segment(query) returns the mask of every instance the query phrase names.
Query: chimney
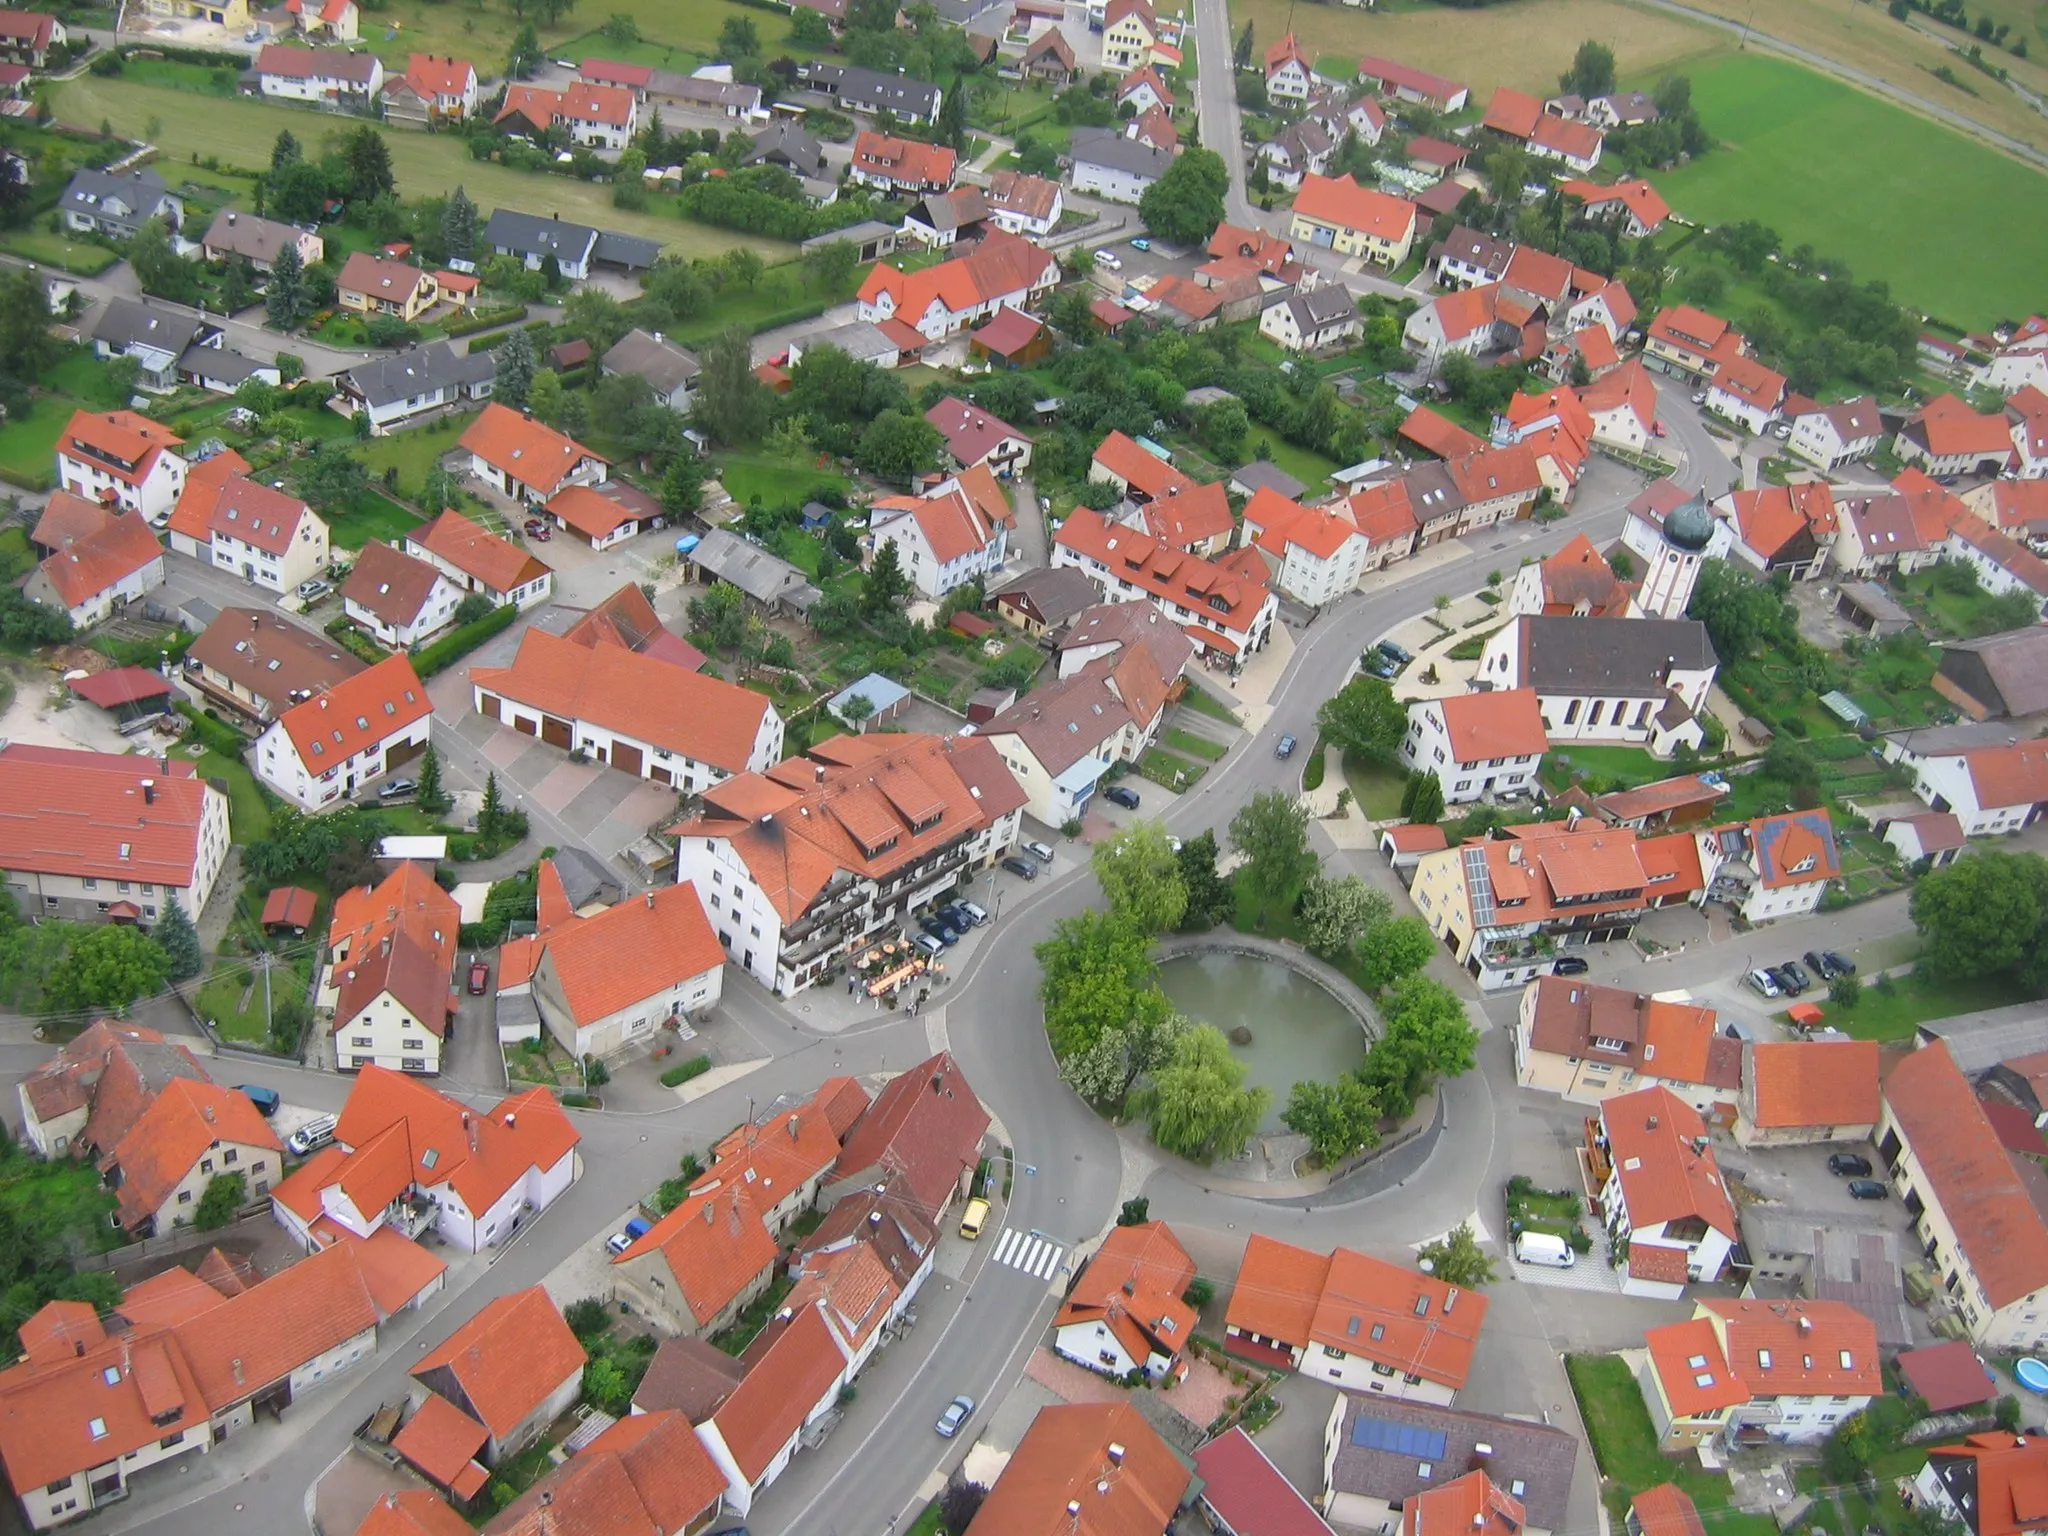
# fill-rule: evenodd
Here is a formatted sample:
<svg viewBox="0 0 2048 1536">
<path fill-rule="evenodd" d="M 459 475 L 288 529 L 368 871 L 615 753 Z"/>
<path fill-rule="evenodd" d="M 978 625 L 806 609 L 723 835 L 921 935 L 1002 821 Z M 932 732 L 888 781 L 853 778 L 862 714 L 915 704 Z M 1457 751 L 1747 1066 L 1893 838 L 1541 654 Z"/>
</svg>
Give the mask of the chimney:
<svg viewBox="0 0 2048 1536">
<path fill-rule="evenodd" d="M 505 1117 L 505 1124 L 507 1129 L 514 1129 L 516 1126 L 516 1114 L 508 1112 Z"/>
<path fill-rule="evenodd" d="M 1121 1465 L 1125 1455 L 1125 1448 L 1121 1443 L 1111 1442 L 1107 1447 L 1107 1456 L 1112 1465 Z"/>
<path fill-rule="evenodd" d="M 646 905 L 649 910 L 655 909 L 655 893 L 650 889 L 645 896 Z"/>
<path fill-rule="evenodd" d="M 145 778 L 140 781 L 140 785 L 145 805 L 153 805 L 155 801 L 155 781 L 150 778 Z"/>
<path fill-rule="evenodd" d="M 704 1209 L 705 1222 L 707 1226 L 715 1225 L 715 1202 L 707 1200 Z"/>
<path fill-rule="evenodd" d="M 1069 1501 L 1067 1508 L 1067 1513 L 1070 1518 L 1078 1518 L 1081 1508 L 1079 1501 Z"/>
<path fill-rule="evenodd" d="M 792 1114 L 788 1121 L 788 1130 L 790 1137 L 793 1141 L 800 1140 L 800 1116 Z"/>
<path fill-rule="evenodd" d="M 1646 1119 L 1646 1130 L 1654 1130 L 1658 1128 L 1659 1122 L 1658 1117 L 1651 1115 Z"/>
<path fill-rule="evenodd" d="M 1802 1313 L 1797 1319 L 1798 1332 L 1803 1336 L 1811 1332 L 1813 1325 L 1810 1317 Z"/>
<path fill-rule="evenodd" d="M 231 1370 L 237 1385 L 246 1385 L 241 1357 L 234 1357 L 231 1361 Z"/>
</svg>

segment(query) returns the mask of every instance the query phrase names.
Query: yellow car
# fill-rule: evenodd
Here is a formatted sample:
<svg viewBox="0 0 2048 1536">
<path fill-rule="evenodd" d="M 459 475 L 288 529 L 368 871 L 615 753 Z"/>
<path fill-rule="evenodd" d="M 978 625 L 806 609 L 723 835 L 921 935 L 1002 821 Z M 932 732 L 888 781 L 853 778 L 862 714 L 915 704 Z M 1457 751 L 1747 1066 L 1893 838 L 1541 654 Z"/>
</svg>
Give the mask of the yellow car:
<svg viewBox="0 0 2048 1536">
<path fill-rule="evenodd" d="M 964 1209 L 959 1231 L 962 1237 L 971 1240 L 977 1239 L 990 1213 L 990 1204 L 986 1199 L 976 1198 L 969 1201 Z"/>
</svg>

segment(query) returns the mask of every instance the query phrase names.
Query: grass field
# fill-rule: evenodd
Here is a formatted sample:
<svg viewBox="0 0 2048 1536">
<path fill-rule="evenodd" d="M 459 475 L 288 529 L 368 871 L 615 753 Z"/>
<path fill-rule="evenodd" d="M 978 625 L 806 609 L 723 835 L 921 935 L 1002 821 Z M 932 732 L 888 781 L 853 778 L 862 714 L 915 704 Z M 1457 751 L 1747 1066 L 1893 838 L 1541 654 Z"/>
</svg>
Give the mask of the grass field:
<svg viewBox="0 0 2048 1536">
<path fill-rule="evenodd" d="M 1495 87 L 1503 85 L 1549 95 L 1582 39 L 1594 38 L 1613 48 L 1623 69 L 1633 74 L 1727 47 L 1733 41 L 1688 21 L 1609 0 L 1524 0 L 1472 10 L 1420 7 L 1371 10 L 1321 5 L 1294 6 L 1287 0 L 1233 0 L 1230 10 L 1233 37 L 1248 18 L 1254 21 L 1256 47 L 1261 53 L 1286 34 L 1290 15 L 1296 37 L 1312 57 L 1339 56 L 1355 64 L 1359 56 L 1372 53 L 1443 74 L 1471 87 L 1473 108 L 1482 108 Z"/>
<path fill-rule="evenodd" d="M 79 275 L 91 276 L 102 272 L 120 259 L 119 254 L 100 245 L 39 229 L 19 229 L 0 234 L 0 248 L 23 258 Z"/>
<path fill-rule="evenodd" d="M 1654 179 L 1680 213 L 1706 223 L 1754 218 L 1776 229 L 1788 249 L 1803 243 L 1846 261 L 1860 278 L 1887 280 L 1898 299 L 1959 325 L 1984 326 L 2004 317 L 2027 315 L 2048 300 L 2048 180 L 1955 132 L 1795 65 L 1749 52 L 1709 61 L 1692 71 L 1694 103 L 1721 147 L 1692 164 Z M 1985 238 L 1988 219 L 1999 227 L 1997 239 Z"/>
<path fill-rule="evenodd" d="M 55 484 L 55 444 L 75 410 L 87 408 L 84 403 L 60 394 L 43 394 L 36 397 L 31 415 L 25 420 L 9 419 L 0 429 L 0 464 L 12 474 L 34 483 Z"/>
<path fill-rule="evenodd" d="M 726 18 L 741 17 L 752 21 L 769 58 L 782 53 L 809 54 L 787 46 L 788 20 L 725 0 L 607 0 L 602 7 L 567 12 L 561 27 L 540 26 L 539 35 L 548 53 L 581 59 L 591 54 L 631 62 L 658 62 L 644 57 L 630 57 L 592 32 L 608 16 L 623 15 L 634 20 L 644 40 L 710 56 Z M 483 78 L 502 77 L 510 41 L 519 24 L 506 9 L 476 1 L 459 7 L 440 0 L 392 0 L 388 6 L 362 16 L 362 43 L 402 70 L 410 52 L 444 53 L 472 59 Z"/>
<path fill-rule="evenodd" d="M 661 241 L 667 248 L 692 256 L 714 256 L 744 244 L 772 263 L 792 255 L 792 247 L 682 221 L 614 209 L 607 187 L 475 161 L 457 136 L 387 129 L 385 135 L 401 197 L 440 195 L 461 184 L 486 214 L 501 205 L 541 216 L 549 215 Z M 242 99 L 209 102 L 200 109 L 190 92 L 86 75 L 54 89 L 54 108 L 63 121 L 86 124 L 109 120 L 117 131 L 141 138 L 152 117 L 160 124 L 158 141 L 171 161 L 184 161 L 195 152 L 233 165 L 264 164 L 278 132 L 288 129 L 309 145 L 354 126 L 354 120 Z"/>
<path fill-rule="evenodd" d="M 478 413 L 470 412 L 439 418 L 425 426 L 370 439 L 357 452 L 374 479 L 380 480 L 386 468 L 397 468 L 399 494 L 415 498 L 424 490 L 425 478 L 443 456 L 455 447 L 461 434 Z"/>
<path fill-rule="evenodd" d="M 1821 1008 L 1824 1022 L 1857 1038 L 1883 1041 L 1909 1039 L 1921 1022 L 2032 1001 L 2029 992 L 2004 978 L 1979 978 L 1938 982 L 1915 973 L 1893 980 L 1887 989 L 1881 991 L 1866 981 L 1857 1003 L 1849 1008 L 1829 1000 L 1823 992 L 1806 998 Z"/>
<path fill-rule="evenodd" d="M 358 551 L 374 539 L 398 543 L 409 532 L 418 528 L 422 520 L 413 512 L 378 492 L 368 497 L 348 512 L 328 517 L 331 546 L 338 551 Z"/>
</svg>

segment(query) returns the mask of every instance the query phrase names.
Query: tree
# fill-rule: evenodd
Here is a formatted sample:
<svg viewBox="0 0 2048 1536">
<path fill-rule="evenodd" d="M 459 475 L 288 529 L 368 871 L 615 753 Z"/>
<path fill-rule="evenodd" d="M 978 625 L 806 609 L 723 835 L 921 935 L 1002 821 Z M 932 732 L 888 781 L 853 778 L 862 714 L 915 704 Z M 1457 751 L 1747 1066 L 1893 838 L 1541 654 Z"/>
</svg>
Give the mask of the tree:
<svg viewBox="0 0 2048 1536">
<path fill-rule="evenodd" d="M 311 455 L 296 466 L 293 478 L 299 496 L 318 511 L 329 515 L 348 511 L 371 487 L 362 463 L 336 443 L 317 444 Z"/>
<path fill-rule="evenodd" d="M 1154 1026 L 1172 1010 L 1156 983 L 1150 936 L 1111 914 L 1090 910 L 1057 922 L 1052 935 L 1033 950 L 1042 971 L 1040 988 L 1049 1040 L 1055 1057 L 1063 1060 L 1088 1051 L 1107 1030 Z"/>
<path fill-rule="evenodd" d="M 1148 934 L 1157 935 L 1177 927 L 1186 909 L 1187 893 L 1176 852 L 1161 824 L 1153 820 L 1134 823 L 1094 847 L 1090 863 L 1111 912 Z"/>
<path fill-rule="evenodd" d="M 546 61 L 534 25 L 528 21 L 517 34 L 508 57 L 507 77 L 514 80 L 524 80 L 532 77 Z"/>
<path fill-rule="evenodd" d="M 270 164 L 272 171 L 280 170 L 287 165 L 301 160 L 303 156 L 301 144 L 289 129 L 281 130 L 274 141 Z"/>
<path fill-rule="evenodd" d="M 214 1230 L 230 1225 L 247 1200 L 247 1181 L 244 1171 L 232 1171 L 213 1175 L 203 1192 L 194 1213 L 194 1225 L 200 1230 Z"/>
<path fill-rule="evenodd" d="M 964 1536 L 987 1497 L 988 1489 L 979 1482 L 949 1482 L 939 1498 L 940 1520 L 948 1536 Z M 815 11 L 797 13 L 815 15 Z"/>
<path fill-rule="evenodd" d="M 163 947 L 137 928 L 116 924 L 91 927 L 72 939 L 67 953 L 51 970 L 45 982 L 44 1002 L 53 1011 L 82 1015 L 108 1011 L 123 1012 L 138 999 L 162 991 L 168 981 L 171 961 Z"/>
<path fill-rule="evenodd" d="M 1245 1087 L 1246 1065 L 1231 1055 L 1226 1038 L 1211 1025 L 1192 1028 L 1177 1044 L 1172 1059 L 1155 1074 L 1144 1103 L 1154 1141 L 1165 1150 L 1201 1162 L 1240 1156 L 1270 1104 L 1270 1092 L 1263 1087 Z"/>
<path fill-rule="evenodd" d="M 751 291 L 756 287 L 764 271 L 764 264 L 759 256 L 748 247 L 740 246 L 727 251 L 720 260 L 720 266 L 728 279 Z"/>
<path fill-rule="evenodd" d="M 834 290 L 845 283 L 859 263 L 858 249 L 850 240 L 832 240 L 805 252 L 801 260 L 812 283 Z"/>
<path fill-rule="evenodd" d="M 861 594 L 861 609 L 870 620 L 886 617 L 911 590 L 910 579 L 902 572 L 896 542 L 884 541 L 877 550 L 867 571 Z"/>
<path fill-rule="evenodd" d="M 964 77 L 956 73 L 952 89 L 944 94 L 934 129 L 936 140 L 957 150 L 965 149 L 967 140 L 966 93 Z"/>
<path fill-rule="evenodd" d="M 487 842 L 495 840 L 503 830 L 507 815 L 507 809 L 494 771 L 489 771 L 478 814 L 476 829 L 479 838 Z"/>
<path fill-rule="evenodd" d="M 223 275 L 218 306 L 226 313 L 232 315 L 249 306 L 255 299 L 255 285 L 250 264 L 245 257 L 237 255 L 230 258 Z"/>
<path fill-rule="evenodd" d="M 1213 150 L 1185 149 L 1140 198 L 1140 214 L 1154 236 L 1190 246 L 1206 243 L 1224 216 L 1224 197 L 1228 187 L 1228 172 L 1220 156 Z"/>
<path fill-rule="evenodd" d="M 890 409 L 875 417 L 860 437 L 854 455 L 855 463 L 866 472 L 887 480 L 907 482 L 915 473 L 935 469 L 945 438 L 920 412 Z"/>
<path fill-rule="evenodd" d="M 1614 91 L 1616 82 L 1616 60 L 1611 49 L 1597 41 L 1587 40 L 1578 46 L 1571 65 L 1559 78 L 1560 91 L 1589 99 L 1610 94 Z"/>
<path fill-rule="evenodd" d="M 1239 809 L 1228 826 L 1231 845 L 1246 861 L 1241 877 L 1263 921 L 1267 908 L 1297 892 L 1315 872 L 1318 862 L 1308 843 L 1306 808 L 1292 797 L 1275 791 L 1258 794 Z"/>
<path fill-rule="evenodd" d="M 288 243 L 282 247 L 274 260 L 267 288 L 266 305 L 269 323 L 275 329 L 288 332 L 296 329 L 311 311 L 301 257 L 295 245 Z"/>
<path fill-rule="evenodd" d="M 718 44 L 720 55 L 728 61 L 757 57 L 761 51 L 758 29 L 752 19 L 744 16 L 729 16 L 722 26 Z"/>
<path fill-rule="evenodd" d="M 552 368 L 542 367 L 536 371 L 528 388 L 527 406 L 532 415 L 547 425 L 560 428 L 565 407 L 566 392 L 559 376 Z"/>
<path fill-rule="evenodd" d="M 1294 1084 L 1280 1119 L 1289 1129 L 1309 1138 L 1311 1154 L 1326 1169 L 1357 1151 L 1368 1149 L 1378 1143 L 1380 1108 L 1373 1091 L 1353 1076 L 1346 1075 L 1334 1083 L 1299 1081 Z"/>
<path fill-rule="evenodd" d="M 2048 861 L 2036 854 L 1987 851 L 1926 874 L 1913 888 L 1908 911 L 1927 942 L 1920 964 L 1934 977 L 1950 980 L 1997 975 L 2014 976 L 2036 986 L 2048 978 L 2048 953 L 2044 953 L 2044 921 L 2048 921 Z"/>
<path fill-rule="evenodd" d="M 750 339 L 745 327 L 733 326 L 720 333 L 703 355 L 696 412 L 714 438 L 727 447 L 741 446 L 759 439 L 766 426 L 771 403 L 768 392 L 753 372 Z"/>
<path fill-rule="evenodd" d="M 659 496 L 665 514 L 672 518 L 680 518 L 698 510 L 702 502 L 702 488 L 705 478 L 704 467 L 692 451 L 675 455 L 664 475 Z"/>
<path fill-rule="evenodd" d="M 430 741 L 420 763 L 416 801 L 420 808 L 430 814 L 439 814 L 446 811 L 452 803 L 443 786 L 439 753 Z"/>
<path fill-rule="evenodd" d="M 583 1399 L 597 1409 L 615 1416 L 622 1416 L 630 1410 L 633 1386 L 617 1362 L 608 1355 L 599 1354 L 589 1358 L 583 1370 L 581 1387 Z"/>
<path fill-rule="evenodd" d="M 1145 1225 L 1149 1220 L 1149 1198 L 1142 1196 L 1136 1196 L 1122 1202 L 1116 1225 L 1123 1227 L 1132 1227 Z"/>
<path fill-rule="evenodd" d="M 1493 1260 L 1479 1245 L 1469 1221 L 1461 1224 L 1437 1240 L 1422 1246 L 1418 1255 L 1425 1269 L 1437 1279 L 1451 1285 L 1469 1289 L 1492 1283 L 1496 1278 Z"/>
<path fill-rule="evenodd" d="M 1248 18 L 1234 45 L 1233 58 L 1235 70 L 1243 71 L 1252 67 L 1255 42 L 1254 24 Z"/>
<path fill-rule="evenodd" d="M 1367 928 L 1355 947 L 1362 985 L 1376 993 L 1423 969 L 1435 953 L 1436 942 L 1426 920 L 1412 914 L 1377 923 Z"/>
<path fill-rule="evenodd" d="M 167 900 L 162 907 L 162 915 L 150 931 L 151 936 L 164 951 L 169 961 L 168 976 L 172 982 L 182 982 L 196 977 L 204 969 L 204 958 L 197 932 L 183 905 L 176 900 Z"/>
<path fill-rule="evenodd" d="M 792 15 L 788 38 L 788 42 L 801 47 L 819 49 L 829 48 L 834 41 L 830 21 L 820 12 L 800 8 Z"/>
<path fill-rule="evenodd" d="M 1476 1062 L 1477 1035 L 1458 996 L 1449 987 L 1417 973 L 1396 984 L 1381 1002 L 1386 1029 L 1358 1070 L 1360 1080 L 1375 1089 L 1387 1115 L 1405 1119 L 1436 1077 L 1460 1075 Z"/>
<path fill-rule="evenodd" d="M 1060 1063 L 1062 1075 L 1077 1094 L 1113 1114 L 1120 1116 L 1138 1079 L 1156 1072 L 1171 1060 L 1181 1038 L 1194 1027 L 1192 1021 L 1179 1012 L 1161 1012 L 1148 1006 L 1127 1025 L 1106 1027 L 1087 1050 Z"/>
<path fill-rule="evenodd" d="M 1410 821 L 1420 825 L 1434 825 L 1440 820 L 1445 808 L 1445 801 L 1440 778 L 1433 772 L 1412 774 L 1404 785 L 1402 812 Z"/>
<path fill-rule="evenodd" d="M 1206 830 L 1197 836 L 1184 841 L 1176 856 L 1185 895 L 1184 911 L 1178 926 L 1181 931 L 1204 931 L 1229 918 L 1236 906 L 1232 886 L 1217 873 L 1218 845 L 1213 831 Z"/>
<path fill-rule="evenodd" d="M 380 130 L 366 123 L 348 136 L 344 153 L 349 184 L 349 196 L 355 201 L 364 203 L 397 191 L 388 148 Z"/>
<path fill-rule="evenodd" d="M 527 406 L 538 367 L 534 346 L 530 335 L 523 330 L 515 330 L 495 350 L 496 369 L 492 390 L 495 399 L 515 409 L 523 409 Z"/>
<path fill-rule="evenodd" d="M 1392 761 L 1408 728 L 1407 711 L 1396 699 L 1388 681 L 1360 674 L 1320 707 L 1317 717 L 1318 729 L 1326 741 L 1369 762 Z"/>
<path fill-rule="evenodd" d="M 1368 885 L 1355 874 L 1336 879 L 1318 875 L 1310 879 L 1302 895 L 1299 918 L 1303 941 L 1313 954 L 1332 960 L 1351 950 L 1368 930 L 1391 921 L 1393 903 L 1385 893 Z"/>
<path fill-rule="evenodd" d="M 51 330 L 51 316 L 42 277 L 26 269 L 10 269 L 0 276 L 0 369 L 24 379 L 35 379 L 54 366 L 62 352 Z"/>
<path fill-rule="evenodd" d="M 160 218 L 151 218 L 142 225 L 129 243 L 129 260 L 139 283 L 145 293 L 177 302 L 186 302 L 197 292 L 193 267 L 176 253 L 167 224 Z"/>
<path fill-rule="evenodd" d="M 1731 561 L 1710 560 L 1702 562 L 1688 609 L 1688 616 L 1704 623 L 1715 651 L 1725 665 L 1751 656 L 1766 640 L 1787 635 L 1789 625 L 1783 597 L 1769 585 L 1753 579 L 1742 567 Z"/>
<path fill-rule="evenodd" d="M 444 204 L 441 223 L 442 236 L 448 257 L 452 260 L 473 260 L 476 251 L 479 217 L 477 206 L 460 183 Z"/>
</svg>

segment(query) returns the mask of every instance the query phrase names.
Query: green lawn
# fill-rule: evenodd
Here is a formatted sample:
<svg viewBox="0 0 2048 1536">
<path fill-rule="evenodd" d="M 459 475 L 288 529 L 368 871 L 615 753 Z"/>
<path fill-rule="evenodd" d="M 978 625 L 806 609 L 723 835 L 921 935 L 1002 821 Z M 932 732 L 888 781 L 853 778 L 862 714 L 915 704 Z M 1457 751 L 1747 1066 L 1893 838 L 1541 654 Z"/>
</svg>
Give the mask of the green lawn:
<svg viewBox="0 0 2048 1536">
<path fill-rule="evenodd" d="M 2003 978 L 1973 978 L 1956 981 L 1923 978 L 1916 972 L 1893 980 L 1884 991 L 1866 981 L 1855 1007 L 1840 1006 L 1819 993 L 1808 999 L 1822 1010 L 1825 1023 L 1858 1038 L 1884 1041 L 1909 1039 L 1921 1022 L 2032 1001 L 2031 992 Z"/>
<path fill-rule="evenodd" d="M 21 485 L 47 488 L 55 484 L 55 444 L 75 411 L 88 408 L 82 402 L 57 393 L 37 396 L 31 414 L 26 420 L 11 418 L 0 426 L 0 469 L 6 470 Z"/>
<path fill-rule="evenodd" d="M 398 492 L 412 498 L 423 492 L 426 475 L 438 464 L 441 457 L 454 448 L 476 412 L 436 419 L 432 424 L 370 439 L 357 452 L 374 479 L 381 479 L 386 469 L 395 468 L 398 472 Z"/>
<path fill-rule="evenodd" d="M 1183 706 L 1234 726 L 1241 725 L 1240 719 L 1230 707 L 1205 690 L 1198 684 L 1191 682 L 1180 701 Z"/>
<path fill-rule="evenodd" d="M 687 75 L 704 61 L 702 55 L 666 42 L 646 41 L 620 43 L 606 38 L 601 31 L 592 31 L 583 36 L 549 49 L 551 55 L 571 59 L 580 64 L 586 59 L 593 58 L 627 64 L 635 64 L 670 70 Z"/>
<path fill-rule="evenodd" d="M 772 267 L 752 290 L 732 287 L 721 291 L 714 311 L 691 320 L 678 322 L 670 334 L 684 345 L 701 346 L 732 326 L 739 326 L 751 334 L 815 317 L 833 305 L 852 298 L 867 271 L 858 266 L 845 283 L 834 289 L 812 284 L 797 264 Z M 790 251 L 788 247 L 746 238 L 744 242 L 757 249 L 766 261 L 778 261 Z"/>
<path fill-rule="evenodd" d="M 232 841 L 245 845 L 268 835 L 272 818 L 271 805 L 250 769 L 240 762 L 207 750 L 196 759 L 197 772 L 202 779 L 225 781 L 228 790 Z"/>
<path fill-rule="evenodd" d="M 1198 761 L 1155 746 L 1143 752 L 1136 765 L 1139 773 L 1153 783 L 1174 793 L 1179 793 L 1195 786 L 1206 770 L 1205 765 Z"/>
<path fill-rule="evenodd" d="M 1777 230 L 1787 250 L 1803 244 L 1848 263 L 1859 278 L 1887 280 L 1896 298 L 1959 326 L 1984 326 L 2039 309 L 2048 293 L 2041 274 L 2048 269 L 2048 185 L 2041 175 L 1955 132 L 1832 79 L 1759 52 L 1738 52 L 1692 68 L 1693 103 L 1719 144 L 1711 154 L 1653 178 L 1676 210 L 1692 219 L 1718 223 L 1754 218 Z"/>
<path fill-rule="evenodd" d="M 848 489 L 846 479 L 837 472 L 760 456 L 739 454 L 721 456 L 718 461 L 718 476 L 730 496 L 742 506 L 751 506 L 757 498 L 764 507 L 798 505 L 814 498 L 819 490 L 829 488 Z"/>
<path fill-rule="evenodd" d="M 1178 728 L 1171 728 L 1165 732 L 1161 744 L 1184 756 L 1190 756 L 1211 762 L 1219 760 L 1226 755 L 1228 748 L 1209 739 Z"/>
<path fill-rule="evenodd" d="M 29 541 L 27 528 L 16 523 L 0 530 L 0 582 L 12 583 L 24 576 L 38 564 L 37 557 Z"/>
<path fill-rule="evenodd" d="M 1574 775 L 1617 783 L 1624 787 L 1631 787 L 1669 777 L 1674 771 L 1669 761 L 1657 759 L 1644 749 L 1609 746 L 1592 746 L 1568 742 L 1553 751 L 1543 763 L 1546 784 L 1555 777 L 1560 787 Z"/>
<path fill-rule="evenodd" d="M 388 542 L 401 541 L 407 533 L 421 526 L 422 521 L 418 515 L 379 493 L 372 493 L 348 513 L 328 517 L 331 545 L 338 550 L 357 551 L 373 540 Z"/>
<path fill-rule="evenodd" d="M 19 229 L 0 234 L 0 250 L 77 275 L 93 276 L 103 272 L 121 259 L 118 253 L 98 244 L 39 229 Z"/>
<path fill-rule="evenodd" d="M 264 1045 L 268 1043 L 268 1025 L 262 976 L 249 960 L 219 960 L 198 992 L 193 1004 L 200 1015 L 212 1022 L 224 1038 L 245 1044 Z M 277 963 L 271 971 L 270 984 L 273 1004 L 278 997 L 304 993 L 311 979 L 306 960 L 295 964 Z"/>
<path fill-rule="evenodd" d="M 119 80 L 124 83 L 151 85 L 225 98 L 235 94 L 236 70 L 222 66 L 218 68 L 172 60 L 131 57 L 125 61 Z"/>
<path fill-rule="evenodd" d="M 1264 458 L 1306 485 L 1303 500 L 1311 499 L 1328 489 L 1331 475 L 1342 466 L 1325 456 L 1283 440 L 1270 432 L 1255 428 L 1247 449 L 1250 458 Z"/>
<path fill-rule="evenodd" d="M 1352 792 L 1354 802 L 1365 817 L 1372 820 L 1384 820 L 1398 815 L 1406 774 L 1398 768 L 1366 761 L 1346 752 L 1343 761 L 1343 770 L 1346 782 Z"/>
</svg>

